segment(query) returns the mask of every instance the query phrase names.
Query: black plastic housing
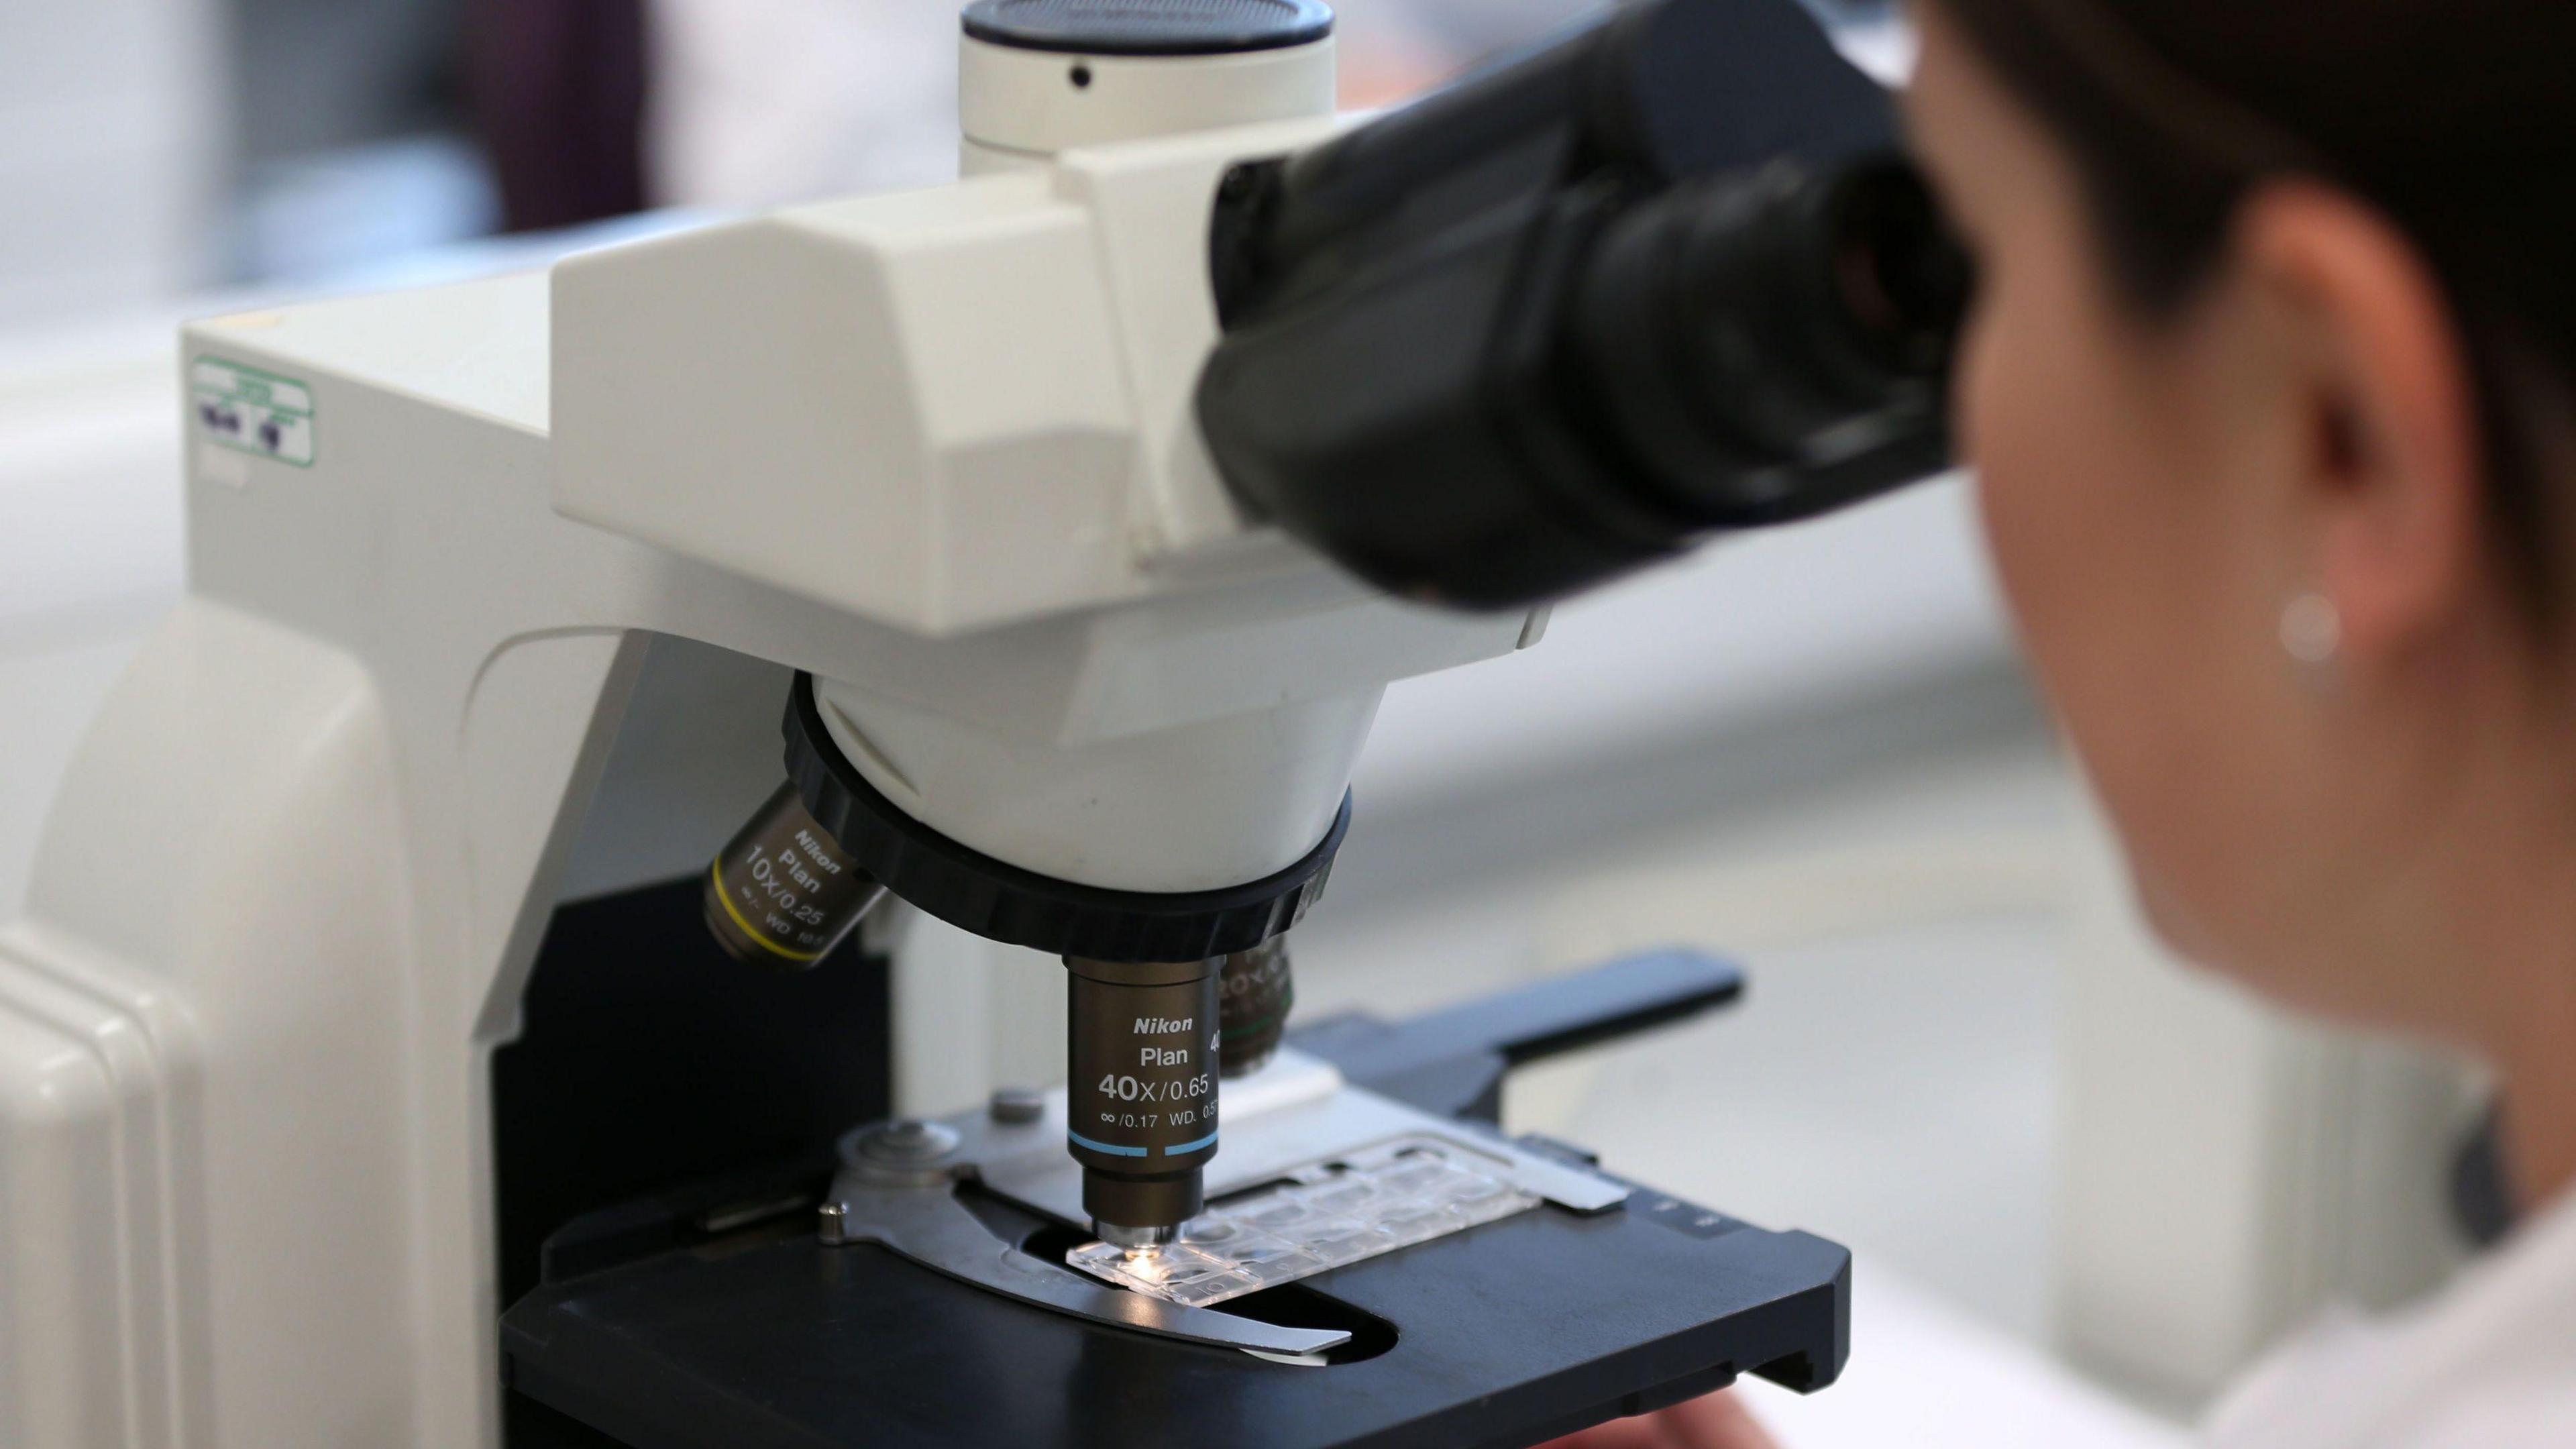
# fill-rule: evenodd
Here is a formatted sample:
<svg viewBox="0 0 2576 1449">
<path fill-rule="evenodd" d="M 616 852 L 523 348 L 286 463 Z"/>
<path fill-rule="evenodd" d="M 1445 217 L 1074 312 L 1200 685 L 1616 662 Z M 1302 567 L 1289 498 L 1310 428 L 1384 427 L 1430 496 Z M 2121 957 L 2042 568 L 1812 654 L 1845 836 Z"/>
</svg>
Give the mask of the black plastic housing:
<svg viewBox="0 0 2576 1449">
<path fill-rule="evenodd" d="M 1245 505 L 1389 592 L 1471 608 L 1524 607 L 1675 553 L 1715 530 L 1804 516 L 1928 475 L 1948 457 L 1942 418 L 1950 340 L 1965 297 L 1966 269 L 1902 156 L 1889 97 L 1841 56 L 1796 0 L 1647 0 L 1310 151 L 1238 167 L 1222 185 L 1211 229 L 1211 272 L 1224 335 L 1203 369 L 1197 400 L 1201 429 L 1228 484 Z"/>
</svg>

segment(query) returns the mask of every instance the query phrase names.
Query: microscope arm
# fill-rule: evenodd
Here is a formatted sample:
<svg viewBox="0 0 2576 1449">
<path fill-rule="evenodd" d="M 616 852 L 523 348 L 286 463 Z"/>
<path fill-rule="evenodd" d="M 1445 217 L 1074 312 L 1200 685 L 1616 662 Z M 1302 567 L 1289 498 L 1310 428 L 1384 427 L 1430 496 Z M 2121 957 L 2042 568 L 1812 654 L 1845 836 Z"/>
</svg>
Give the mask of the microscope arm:
<svg viewBox="0 0 2576 1449">
<path fill-rule="evenodd" d="M 308 461 L 245 454 L 188 399 L 189 597 L 140 650 L 60 784 L 21 920 L 0 931 L 0 1150 L 18 1190 L 0 1209 L 15 1290 L 0 1297 L 0 1333 L 73 1347 L 84 1367 L 0 1410 L 72 1424 L 90 1401 L 185 1418 L 222 1403 L 239 1442 L 477 1443 L 495 1417 L 490 1053 L 519 1032 L 521 999 L 556 903 L 688 875 L 778 780 L 778 714 L 795 671 L 829 681 L 890 768 L 883 781 L 988 854 L 1055 864 L 1079 847 L 1146 887 L 1210 868 L 1206 839 L 1238 822 L 1251 853 L 1309 851 L 1337 810 L 1376 695 L 1389 680 L 1512 651 L 1521 621 L 1455 619 L 1386 600 L 1287 542 L 1245 527 L 1211 475 L 1193 508 L 1166 513 L 1147 475 L 1179 476 L 1190 369 L 1215 328 L 1200 289 L 1110 306 L 1128 215 L 1204 205 L 1224 167 L 1287 136 L 1127 147 L 966 189 L 988 208 L 962 215 L 930 193 L 824 209 L 832 224 L 748 223 L 630 249 L 570 270 L 722 266 L 700 283 L 777 325 L 778 356 L 742 354 L 692 417 L 711 429 L 794 412 L 805 440 L 890 397 L 902 404 L 883 441 L 844 430 L 834 470 L 794 466 L 775 433 L 721 460 L 672 446 L 622 473 L 623 486 L 761 503 L 792 483 L 798 510 L 761 535 L 777 552 L 714 559 L 560 512 L 555 492 L 615 493 L 621 480 L 581 470 L 582 367 L 618 359 L 541 274 L 200 321 L 182 343 L 197 392 L 291 387 L 313 449 Z M 1049 367 L 1015 372 L 1034 392 L 974 387 L 979 349 L 940 350 L 977 294 L 939 261 L 952 248 L 1004 280 L 1023 246 L 1068 247 L 1089 330 L 1075 388 L 1109 375 L 1112 413 L 1065 423 Z M 1040 466 L 1056 445 L 1128 468 L 1020 508 L 994 469 Z M 1172 359 L 1166 427 L 1148 426 L 1139 355 L 1158 318 L 1200 340 Z M 982 573 L 955 564 L 980 516 L 1027 566 Z M 117 1343 L 214 1343 L 228 1352 L 144 1362 Z M 816 583 L 816 542 L 849 544 L 847 573 Z M 1159 813 L 1104 820 L 1083 781 L 1123 808 Z M 1054 536 L 1081 567 L 1031 559 Z M 1200 222 L 1169 242 L 1197 258 Z M 649 319 L 649 286 L 622 301 Z"/>
</svg>

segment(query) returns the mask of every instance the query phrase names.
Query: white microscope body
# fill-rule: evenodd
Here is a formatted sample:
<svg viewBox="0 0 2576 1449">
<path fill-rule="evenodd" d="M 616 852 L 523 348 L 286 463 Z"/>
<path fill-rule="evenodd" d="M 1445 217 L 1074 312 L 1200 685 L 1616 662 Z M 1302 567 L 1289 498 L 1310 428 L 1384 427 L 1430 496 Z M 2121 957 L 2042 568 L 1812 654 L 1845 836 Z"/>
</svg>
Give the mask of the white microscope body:
<svg viewBox="0 0 2576 1449">
<path fill-rule="evenodd" d="M 950 837 L 1027 871 L 1120 891 L 1197 891 L 1256 879 L 1312 851 L 1330 826 L 1385 683 L 1515 649 L 1526 621 L 1439 615 L 1382 599 L 1237 513 L 1197 439 L 1189 390 L 1216 332 L 1204 248 L 1208 202 L 1227 164 L 1318 138 L 1332 126 L 1330 40 L 1246 56 L 1073 62 L 967 41 L 968 180 L 943 189 L 800 209 L 575 258 L 554 272 L 212 320 L 186 332 L 191 592 L 139 654 L 63 780 L 22 919 L 0 932 L 0 1442 L 17 1448 L 492 1444 L 499 1435 L 489 1054 L 514 1035 L 531 960 L 558 901 L 689 874 L 777 780 L 776 720 L 791 669 L 814 674 L 834 739 L 878 790 Z"/>
</svg>

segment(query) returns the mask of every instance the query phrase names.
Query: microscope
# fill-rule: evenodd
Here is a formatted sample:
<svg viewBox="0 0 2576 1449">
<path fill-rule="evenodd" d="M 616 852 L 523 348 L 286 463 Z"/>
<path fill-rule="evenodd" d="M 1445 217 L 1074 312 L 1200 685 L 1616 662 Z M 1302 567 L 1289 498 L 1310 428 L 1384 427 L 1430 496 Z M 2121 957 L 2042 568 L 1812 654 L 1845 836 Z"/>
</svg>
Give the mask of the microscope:
<svg viewBox="0 0 2576 1449">
<path fill-rule="evenodd" d="M 22 919 L 0 931 L 0 1442 L 66 1446 L 1521 1445 L 1760 1375 L 1810 1390 L 1839 1374 L 1848 1346 L 1848 1253 L 1675 1199 L 1495 1121 L 1508 1068 L 1731 1001 L 1740 976 L 1692 953 L 1655 954 L 1414 1019 L 1293 1021 L 1286 935 L 1322 893 L 1354 812 L 1348 780 L 1387 684 L 1536 645 L 1548 601 L 1730 530 L 1814 514 L 1932 472 L 1964 270 L 1898 148 L 1886 101 L 1791 0 L 1641 0 L 1383 118 L 1336 119 L 1330 11 L 1315 0 L 975 0 L 962 19 L 960 183 L 790 210 L 578 255 L 541 274 L 211 319 L 184 335 L 191 589 L 119 683 L 61 785 Z M 931 924 L 1062 959 L 1069 1080 L 938 1115 L 900 1114 L 892 1065 L 974 1023 L 898 1020 L 905 962 Z"/>
</svg>

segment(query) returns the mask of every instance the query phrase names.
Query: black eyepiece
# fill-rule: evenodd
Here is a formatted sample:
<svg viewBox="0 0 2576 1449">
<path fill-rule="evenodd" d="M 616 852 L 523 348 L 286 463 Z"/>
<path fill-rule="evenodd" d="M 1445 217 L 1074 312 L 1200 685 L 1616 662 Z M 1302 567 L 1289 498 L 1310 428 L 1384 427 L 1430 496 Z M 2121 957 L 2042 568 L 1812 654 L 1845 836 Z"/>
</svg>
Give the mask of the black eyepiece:
<svg viewBox="0 0 2576 1449">
<path fill-rule="evenodd" d="M 1928 188 L 1912 167 L 1890 164 L 1855 171 L 1840 189 L 1831 234 L 1838 298 L 1848 326 L 1881 367 L 1899 376 L 1937 380 L 1947 374 L 1956 335 L 1971 296 L 1971 272 L 1964 252 L 1955 244 Z"/>
<path fill-rule="evenodd" d="M 1804 518 L 1931 474 L 1948 461 L 1944 394 L 1970 273 L 1923 181 L 1904 157 L 1888 97 L 1834 51 L 1796 0 L 1636 0 L 1562 40 L 1305 153 L 1235 168 L 1217 198 L 1211 236 L 1212 285 L 1225 334 L 1202 373 L 1197 402 L 1202 432 L 1227 483 L 1247 507 L 1386 591 L 1464 608 L 1521 608 L 1680 552 L 1712 532 Z"/>
<path fill-rule="evenodd" d="M 1611 220 L 1591 250 L 1566 321 L 1561 384 L 1588 414 L 1586 431 L 1600 450 L 1599 487 L 1629 483 L 1680 522 L 1684 534 L 1782 521 L 1847 501 L 1857 480 L 1835 473 L 1894 439 L 1938 431 L 1952 343 L 1964 295 L 1964 269 L 1919 179 L 1902 160 L 1879 158 L 1823 174 L 1785 161 L 1748 176 L 1714 177 L 1677 186 Z"/>
</svg>

